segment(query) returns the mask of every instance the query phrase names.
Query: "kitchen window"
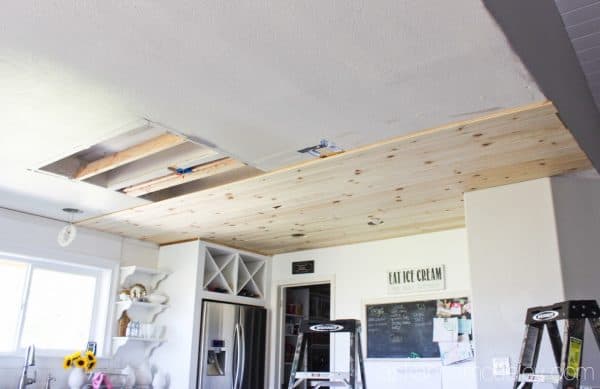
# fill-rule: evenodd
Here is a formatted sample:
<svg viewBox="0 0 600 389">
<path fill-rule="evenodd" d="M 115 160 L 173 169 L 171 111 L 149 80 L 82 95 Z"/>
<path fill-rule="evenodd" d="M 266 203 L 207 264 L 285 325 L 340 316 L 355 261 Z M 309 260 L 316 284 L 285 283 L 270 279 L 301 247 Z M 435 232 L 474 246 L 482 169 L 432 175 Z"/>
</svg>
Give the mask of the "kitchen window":
<svg viewBox="0 0 600 389">
<path fill-rule="evenodd" d="M 108 305 L 107 293 L 103 289 L 110 288 L 110 282 L 106 282 L 106 276 L 110 277 L 111 270 L 90 266 L 85 266 L 68 263 L 17 258 L 0 256 L 0 311 L 2 315 L 0 322 L 0 353 L 12 353 L 19 352 L 34 343 L 39 351 L 50 355 L 84 349 L 88 341 L 93 340 L 102 344 L 106 327 L 106 320 L 99 322 L 99 312 L 106 313 Z"/>
</svg>

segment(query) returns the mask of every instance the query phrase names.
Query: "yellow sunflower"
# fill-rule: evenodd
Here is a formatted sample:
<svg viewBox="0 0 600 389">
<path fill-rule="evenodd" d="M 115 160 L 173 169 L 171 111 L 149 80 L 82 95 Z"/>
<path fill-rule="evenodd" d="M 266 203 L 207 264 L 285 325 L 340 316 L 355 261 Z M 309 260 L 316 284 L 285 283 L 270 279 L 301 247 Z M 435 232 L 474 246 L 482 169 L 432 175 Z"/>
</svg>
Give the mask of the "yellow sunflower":
<svg viewBox="0 0 600 389">
<path fill-rule="evenodd" d="M 75 360 L 81 357 L 81 352 L 79 351 L 72 353 L 69 357 L 73 360 Z"/>
<path fill-rule="evenodd" d="M 79 357 L 79 358 L 73 360 L 74 367 L 75 366 L 81 368 L 85 368 L 86 364 L 86 362 L 83 358 Z"/>
<path fill-rule="evenodd" d="M 88 373 L 89 372 L 95 368 L 97 361 L 95 356 L 91 351 L 87 351 L 84 358 L 86 362 L 85 369 Z"/>
<path fill-rule="evenodd" d="M 70 368 L 72 365 L 73 360 L 69 357 L 71 356 L 66 356 L 63 361 L 63 368 L 66 369 Z"/>
<path fill-rule="evenodd" d="M 94 354 L 90 351 L 86 351 L 85 356 L 85 357 L 87 360 L 88 361 L 95 361 L 96 359 Z"/>
<path fill-rule="evenodd" d="M 90 372 L 94 369 L 96 365 L 96 361 L 88 361 L 85 367 L 85 371 L 89 373 Z"/>
</svg>

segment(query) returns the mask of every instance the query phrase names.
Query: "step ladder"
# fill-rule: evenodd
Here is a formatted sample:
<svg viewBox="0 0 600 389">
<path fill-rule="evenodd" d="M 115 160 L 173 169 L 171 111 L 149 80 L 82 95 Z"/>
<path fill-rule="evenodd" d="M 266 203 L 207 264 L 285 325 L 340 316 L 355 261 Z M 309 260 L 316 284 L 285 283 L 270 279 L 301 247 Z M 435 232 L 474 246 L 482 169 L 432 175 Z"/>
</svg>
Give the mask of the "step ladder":
<svg viewBox="0 0 600 389">
<path fill-rule="evenodd" d="M 303 320 L 300 326 L 295 352 L 290 374 L 288 389 L 292 389 L 296 388 L 304 382 L 309 382 L 312 388 L 331 387 L 344 387 L 354 389 L 362 388 L 366 389 L 366 385 L 363 358 L 362 354 L 361 331 L 361 324 L 359 320 L 345 319 L 346 320 L 323 321 L 309 321 Z M 318 372 L 298 371 L 300 363 L 304 358 L 308 339 L 305 335 L 311 333 L 350 333 L 350 366 L 348 372 Z M 360 383 L 356 378 L 356 367 L 357 361 L 360 371 Z"/>
<path fill-rule="evenodd" d="M 595 300 L 571 300 L 548 306 L 535 307 L 528 309 L 526 317 L 526 329 L 520 357 L 519 369 L 513 389 L 531 389 L 534 383 L 554 383 L 558 389 L 580 389 L 581 371 L 581 360 L 583 349 L 585 322 L 589 321 L 597 344 L 600 350 L 600 308 Z M 548 330 L 555 361 L 558 369 L 558 374 L 535 374 L 544 327 Z M 563 337 L 561 337 L 557 321 L 564 320 Z"/>
</svg>

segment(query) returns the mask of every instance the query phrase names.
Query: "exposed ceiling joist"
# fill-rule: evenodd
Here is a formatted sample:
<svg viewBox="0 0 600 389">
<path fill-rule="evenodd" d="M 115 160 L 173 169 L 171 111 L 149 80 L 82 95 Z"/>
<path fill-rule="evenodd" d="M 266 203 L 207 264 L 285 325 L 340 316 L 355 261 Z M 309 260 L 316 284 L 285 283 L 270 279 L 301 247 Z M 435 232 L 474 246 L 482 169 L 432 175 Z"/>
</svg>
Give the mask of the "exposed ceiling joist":
<svg viewBox="0 0 600 389">
<path fill-rule="evenodd" d="M 187 142 L 183 144 L 134 162 L 128 164 L 107 172 L 107 187 L 114 190 L 121 190 L 125 188 L 167 175 L 171 173 L 170 167 L 181 168 L 199 165 L 225 157 L 215 150 L 192 142 Z"/>
<path fill-rule="evenodd" d="M 199 238 L 264 253 L 270 254 L 382 239 L 464 226 L 463 192 L 514 183 L 589 168 L 591 164 L 571 134 L 558 117 L 555 107 L 549 101 L 494 113 L 483 117 L 442 126 L 352 150 L 329 158 L 314 160 L 247 179 L 84 221 L 81 225 L 126 236 L 162 243 Z"/>
<path fill-rule="evenodd" d="M 84 180 L 113 169 L 163 151 L 186 142 L 186 138 L 171 133 L 167 133 L 131 147 L 99 159 L 88 163 L 80 168 L 73 178 L 80 180 Z"/>
<path fill-rule="evenodd" d="M 246 166 L 243 162 L 228 157 L 222 159 L 197 166 L 191 169 L 189 173 L 180 174 L 174 173 L 125 188 L 121 191 L 129 195 L 138 197 L 161 190 L 186 183 L 198 180 Z"/>
</svg>

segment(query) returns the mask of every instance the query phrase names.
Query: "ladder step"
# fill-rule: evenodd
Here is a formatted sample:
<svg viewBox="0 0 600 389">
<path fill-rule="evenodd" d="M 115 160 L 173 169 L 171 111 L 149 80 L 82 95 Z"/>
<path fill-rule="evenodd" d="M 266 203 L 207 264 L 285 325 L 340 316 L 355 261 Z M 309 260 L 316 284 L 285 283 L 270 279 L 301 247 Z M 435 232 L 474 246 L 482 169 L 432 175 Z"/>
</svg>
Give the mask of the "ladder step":
<svg viewBox="0 0 600 389">
<path fill-rule="evenodd" d="M 315 383 L 311 384 L 311 387 L 317 389 L 323 387 L 348 387 L 348 384 L 343 382 L 330 382 L 320 381 L 319 383 Z"/>
<path fill-rule="evenodd" d="M 558 384 L 560 380 L 561 376 L 559 375 L 555 375 L 533 374 L 519 374 L 518 378 L 518 382 L 523 383 L 549 383 Z"/>
<path fill-rule="evenodd" d="M 344 381 L 349 379 L 349 372 L 318 372 L 298 371 L 295 375 L 295 379 L 308 379 L 327 380 L 334 381 L 332 380 L 340 381 Z"/>
</svg>

